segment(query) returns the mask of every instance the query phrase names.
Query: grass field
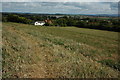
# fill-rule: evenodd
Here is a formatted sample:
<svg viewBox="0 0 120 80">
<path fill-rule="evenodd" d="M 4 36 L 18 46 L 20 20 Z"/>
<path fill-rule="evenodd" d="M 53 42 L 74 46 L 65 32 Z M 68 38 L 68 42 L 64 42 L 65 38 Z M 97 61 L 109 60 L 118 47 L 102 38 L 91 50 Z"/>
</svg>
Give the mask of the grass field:
<svg viewBox="0 0 120 80">
<path fill-rule="evenodd" d="M 44 27 L 24 24 L 14 23 L 3 23 L 2 32 L 3 46 L 2 50 L 3 60 L 3 78 L 10 78 L 14 77 L 14 78 L 18 77 L 21 78 L 117 78 L 120 70 L 120 62 L 118 59 L 118 33 L 116 32 L 104 31 L 100 30 L 88 29 L 72 27 Z"/>
</svg>

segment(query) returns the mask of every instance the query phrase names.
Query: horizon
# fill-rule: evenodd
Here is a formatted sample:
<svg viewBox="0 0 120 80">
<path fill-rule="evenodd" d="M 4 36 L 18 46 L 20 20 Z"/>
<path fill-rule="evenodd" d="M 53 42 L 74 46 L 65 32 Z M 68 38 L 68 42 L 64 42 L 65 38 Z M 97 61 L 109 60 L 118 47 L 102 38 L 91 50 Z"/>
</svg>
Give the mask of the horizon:
<svg viewBox="0 0 120 80">
<path fill-rule="evenodd" d="M 31 13 L 27 12 L 0 12 L 1 13 L 7 13 L 20 14 L 42 14 L 55 15 L 118 15 L 118 13 L 114 14 L 75 14 L 65 13 L 67 14 L 61 13 L 33 13 L 29 12 Z"/>
</svg>

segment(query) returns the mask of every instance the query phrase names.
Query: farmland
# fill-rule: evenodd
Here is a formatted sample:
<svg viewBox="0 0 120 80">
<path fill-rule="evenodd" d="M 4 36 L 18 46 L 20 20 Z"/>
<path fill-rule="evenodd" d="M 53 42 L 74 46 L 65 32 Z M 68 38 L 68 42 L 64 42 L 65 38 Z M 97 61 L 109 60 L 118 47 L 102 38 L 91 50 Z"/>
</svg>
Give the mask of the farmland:
<svg viewBox="0 0 120 80">
<path fill-rule="evenodd" d="M 57 27 L 37 26 L 19 23 L 3 22 L 2 31 L 3 46 L 2 50 L 3 62 L 3 78 L 117 78 L 120 70 L 120 62 L 118 59 L 118 32 L 106 31 L 100 30 L 88 29 L 73 27 Z"/>
</svg>

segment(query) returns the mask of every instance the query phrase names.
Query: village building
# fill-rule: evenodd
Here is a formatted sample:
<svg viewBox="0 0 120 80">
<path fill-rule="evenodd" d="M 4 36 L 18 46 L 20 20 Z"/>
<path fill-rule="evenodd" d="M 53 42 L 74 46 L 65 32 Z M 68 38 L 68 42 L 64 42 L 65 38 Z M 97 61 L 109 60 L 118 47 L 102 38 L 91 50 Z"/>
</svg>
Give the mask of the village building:
<svg viewBox="0 0 120 80">
<path fill-rule="evenodd" d="M 46 23 L 43 21 L 37 21 L 33 24 L 36 25 L 42 26 Z"/>
<path fill-rule="evenodd" d="M 44 21 L 46 22 L 45 23 L 53 24 L 52 23 L 52 21 L 48 19 Z"/>
</svg>

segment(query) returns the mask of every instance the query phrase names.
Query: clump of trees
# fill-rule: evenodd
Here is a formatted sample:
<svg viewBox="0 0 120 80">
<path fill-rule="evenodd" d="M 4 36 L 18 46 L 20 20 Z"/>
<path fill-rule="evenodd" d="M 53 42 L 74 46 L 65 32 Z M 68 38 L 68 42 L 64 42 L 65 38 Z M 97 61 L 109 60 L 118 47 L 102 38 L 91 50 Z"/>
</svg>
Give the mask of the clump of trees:
<svg viewBox="0 0 120 80">
<path fill-rule="evenodd" d="M 58 18 L 54 16 L 54 17 L 50 15 L 44 15 L 40 14 L 42 15 L 36 14 L 15 14 L 5 13 L 7 14 L 3 14 L 2 19 L 3 22 L 14 22 L 28 24 L 32 24 L 36 21 L 43 21 L 48 19 L 52 21 L 52 23 L 46 23 L 45 26 L 57 26 L 61 27 L 74 26 L 81 28 L 85 28 L 98 29 L 104 30 L 115 31 L 119 32 L 120 30 L 120 20 L 116 18 L 117 19 L 108 18 L 110 19 L 100 19 L 99 17 L 97 18 L 98 17 L 94 18 L 86 17 L 80 18 L 80 16 L 72 16 L 68 15 L 70 16 L 68 17 L 64 15 L 63 17 Z"/>
<path fill-rule="evenodd" d="M 21 17 L 17 15 L 9 14 L 8 16 L 4 17 L 3 16 L 3 21 L 6 22 L 15 22 L 20 23 L 31 24 L 32 22 L 33 21 L 24 17 Z"/>
</svg>

